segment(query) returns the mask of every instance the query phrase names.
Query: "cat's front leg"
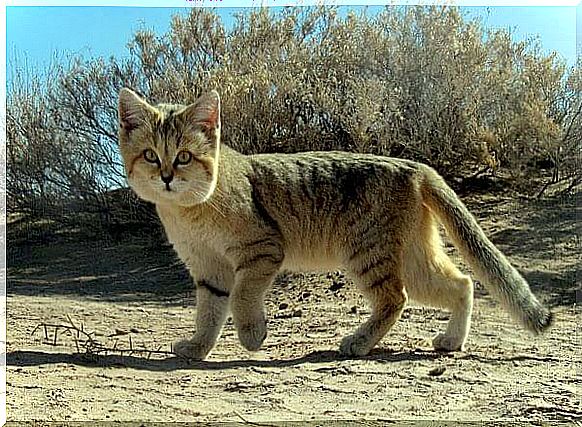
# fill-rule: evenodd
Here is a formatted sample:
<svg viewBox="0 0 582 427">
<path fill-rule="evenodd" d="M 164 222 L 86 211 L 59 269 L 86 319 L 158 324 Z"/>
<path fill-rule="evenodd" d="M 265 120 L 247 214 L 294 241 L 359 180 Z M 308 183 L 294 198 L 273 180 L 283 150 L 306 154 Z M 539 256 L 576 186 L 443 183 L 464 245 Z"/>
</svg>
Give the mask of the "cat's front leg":
<svg viewBox="0 0 582 427">
<path fill-rule="evenodd" d="M 267 332 L 266 319 L 264 305 L 264 297 L 283 261 L 283 254 L 280 248 L 272 246 L 268 252 L 258 253 L 239 259 L 235 269 L 235 286 L 231 295 L 230 304 L 234 324 L 237 330 L 240 342 L 248 351 L 255 351 L 259 349 L 266 338 Z"/>
<path fill-rule="evenodd" d="M 197 289 L 197 308 L 196 331 L 192 339 L 181 340 L 173 344 L 173 352 L 178 355 L 193 360 L 201 360 L 205 358 L 214 346 L 228 314 L 229 292 L 222 287 L 218 285 L 216 280 L 204 279 L 200 279 L 196 281 Z"/>
</svg>

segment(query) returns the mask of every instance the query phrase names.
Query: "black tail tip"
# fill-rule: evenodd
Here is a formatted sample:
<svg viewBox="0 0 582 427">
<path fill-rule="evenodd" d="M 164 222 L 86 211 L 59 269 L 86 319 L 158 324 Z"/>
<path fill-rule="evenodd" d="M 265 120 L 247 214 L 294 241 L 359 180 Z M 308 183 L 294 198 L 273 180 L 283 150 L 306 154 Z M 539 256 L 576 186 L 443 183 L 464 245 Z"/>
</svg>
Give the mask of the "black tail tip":
<svg viewBox="0 0 582 427">
<path fill-rule="evenodd" d="M 531 324 L 531 329 L 536 335 L 544 332 L 550 328 L 553 325 L 554 319 L 553 313 L 549 310 L 543 307 L 541 311 L 536 317 L 535 315 L 535 320 Z"/>
</svg>

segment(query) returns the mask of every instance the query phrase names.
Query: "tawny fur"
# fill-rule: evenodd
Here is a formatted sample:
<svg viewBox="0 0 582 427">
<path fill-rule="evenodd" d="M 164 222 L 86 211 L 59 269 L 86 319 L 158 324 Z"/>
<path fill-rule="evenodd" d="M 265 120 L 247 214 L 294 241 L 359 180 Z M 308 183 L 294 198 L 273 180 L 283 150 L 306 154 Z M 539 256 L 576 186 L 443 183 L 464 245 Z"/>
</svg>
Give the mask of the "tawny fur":
<svg viewBox="0 0 582 427">
<path fill-rule="evenodd" d="M 409 298 L 423 304 L 451 310 L 451 317 L 446 330 L 433 339 L 434 348 L 450 351 L 463 349 L 469 331 L 473 300 L 473 284 L 469 277 L 459 271 L 443 250 L 436 222 L 442 222 L 455 244 L 478 276 L 517 321 L 536 334 L 550 326 L 551 314 L 534 296 L 525 280 L 487 238 L 471 214 L 439 175 L 426 165 L 394 158 L 341 152 L 311 152 L 285 155 L 281 154 L 243 155 L 220 143 L 220 99 L 215 91 L 208 93 L 189 106 L 165 105 L 152 106 L 128 89 L 122 89 L 119 101 L 120 147 L 129 183 L 139 196 L 155 204 L 169 240 L 189 270 L 197 286 L 197 310 L 196 331 L 192 338 L 174 344 L 175 353 L 194 359 L 203 359 L 211 350 L 230 311 L 241 343 L 248 350 L 258 350 L 267 335 L 264 297 L 275 276 L 282 270 L 300 271 L 344 269 L 371 303 L 372 315 L 355 332 L 341 341 L 340 352 L 352 356 L 365 355 L 378 343 L 398 319 Z"/>
</svg>

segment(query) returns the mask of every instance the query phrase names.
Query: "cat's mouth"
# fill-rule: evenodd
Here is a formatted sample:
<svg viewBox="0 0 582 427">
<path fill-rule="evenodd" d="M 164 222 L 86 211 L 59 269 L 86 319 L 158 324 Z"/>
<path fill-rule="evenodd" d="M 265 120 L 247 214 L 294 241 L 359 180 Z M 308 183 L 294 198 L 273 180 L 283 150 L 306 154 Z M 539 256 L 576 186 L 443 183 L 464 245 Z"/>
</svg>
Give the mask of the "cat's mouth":
<svg viewBox="0 0 582 427">
<path fill-rule="evenodd" d="M 173 199 L 181 193 L 180 189 L 176 186 L 174 182 L 160 182 L 156 186 L 155 190 L 158 194 L 159 197 Z"/>
<path fill-rule="evenodd" d="M 162 171 L 161 175 L 161 179 L 162 181 L 165 185 L 165 191 L 171 192 L 172 190 L 170 186 L 170 185 L 174 179 L 174 175 L 171 171 L 169 174 L 166 174 Z"/>
<path fill-rule="evenodd" d="M 171 182 L 162 182 L 159 178 L 154 180 L 152 176 L 147 182 L 132 180 L 130 183 L 132 186 L 141 197 L 153 203 L 172 204 L 177 204 L 181 206 L 189 206 L 201 203 L 205 200 L 208 191 L 202 184 L 196 187 L 189 183 L 175 179 Z"/>
</svg>

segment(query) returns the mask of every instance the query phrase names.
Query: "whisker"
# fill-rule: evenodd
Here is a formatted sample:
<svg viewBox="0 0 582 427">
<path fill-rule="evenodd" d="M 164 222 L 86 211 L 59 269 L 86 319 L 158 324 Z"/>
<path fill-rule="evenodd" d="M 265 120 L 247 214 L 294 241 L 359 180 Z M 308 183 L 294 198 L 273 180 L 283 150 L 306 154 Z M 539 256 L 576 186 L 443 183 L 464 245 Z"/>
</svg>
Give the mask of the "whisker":
<svg viewBox="0 0 582 427">
<path fill-rule="evenodd" d="M 207 202 L 215 211 L 221 215 L 221 216 L 226 217 L 226 213 L 221 209 L 225 209 L 228 207 L 225 205 L 221 205 L 218 201 L 218 200 L 211 197 Z"/>
</svg>

